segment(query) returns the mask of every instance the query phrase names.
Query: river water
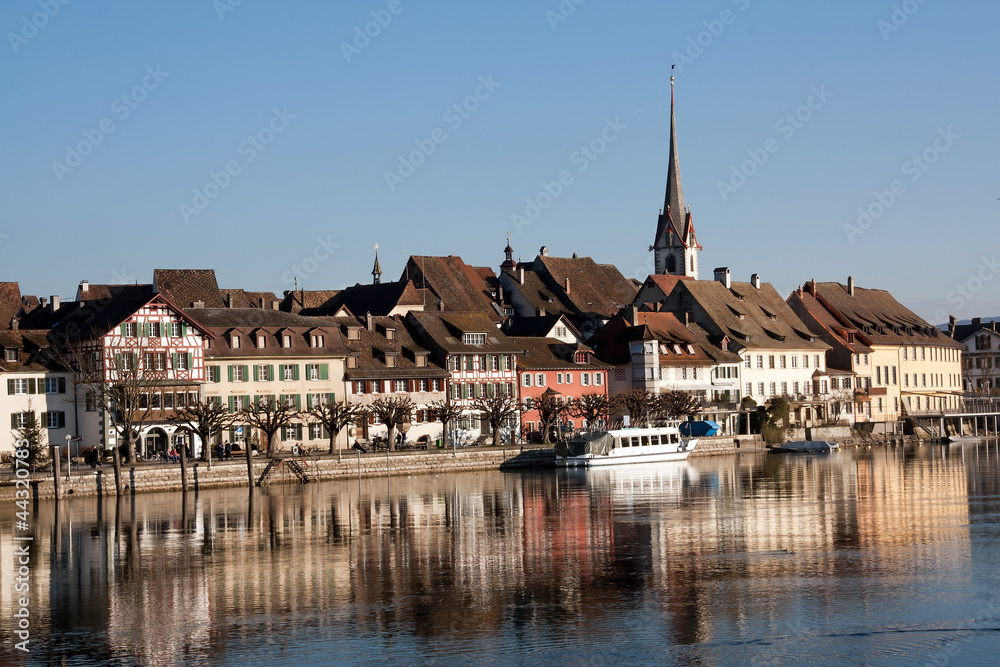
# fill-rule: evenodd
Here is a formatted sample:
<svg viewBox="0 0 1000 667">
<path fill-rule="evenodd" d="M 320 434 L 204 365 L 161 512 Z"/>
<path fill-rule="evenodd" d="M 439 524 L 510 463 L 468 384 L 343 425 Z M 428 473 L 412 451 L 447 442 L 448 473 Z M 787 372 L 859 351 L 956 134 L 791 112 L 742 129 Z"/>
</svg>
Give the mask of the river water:
<svg viewBox="0 0 1000 667">
<path fill-rule="evenodd" d="M 991 444 L 850 450 L 830 455 L 747 455 L 590 471 L 481 472 L 277 487 L 259 491 L 233 490 L 114 499 L 37 503 L 31 517 L 29 654 L 11 650 L 17 609 L 14 507 L 0 514 L 0 633 L 4 639 L 0 662 L 67 665 L 130 664 L 662 664 L 996 665 L 1000 658 L 1000 447 Z"/>
</svg>

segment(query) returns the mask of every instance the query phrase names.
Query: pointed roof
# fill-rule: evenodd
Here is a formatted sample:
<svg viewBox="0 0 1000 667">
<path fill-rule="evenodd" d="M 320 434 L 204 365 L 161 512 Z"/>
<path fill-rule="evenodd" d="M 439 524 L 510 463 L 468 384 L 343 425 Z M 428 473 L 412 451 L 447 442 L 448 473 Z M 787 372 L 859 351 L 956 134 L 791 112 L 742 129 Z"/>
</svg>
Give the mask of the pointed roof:
<svg viewBox="0 0 1000 667">
<path fill-rule="evenodd" d="M 376 245 L 374 265 L 372 270 L 372 274 L 374 279 L 374 284 L 379 284 L 382 273 L 378 257 L 378 250 Z"/>
<path fill-rule="evenodd" d="M 685 205 L 680 174 L 676 126 L 674 96 L 674 78 L 671 76 L 671 103 L 669 156 L 664 206 L 659 217 L 654 245 L 659 244 L 668 231 L 673 231 L 683 245 L 688 246 L 689 234 L 693 235 L 693 226 L 690 215 Z"/>
</svg>

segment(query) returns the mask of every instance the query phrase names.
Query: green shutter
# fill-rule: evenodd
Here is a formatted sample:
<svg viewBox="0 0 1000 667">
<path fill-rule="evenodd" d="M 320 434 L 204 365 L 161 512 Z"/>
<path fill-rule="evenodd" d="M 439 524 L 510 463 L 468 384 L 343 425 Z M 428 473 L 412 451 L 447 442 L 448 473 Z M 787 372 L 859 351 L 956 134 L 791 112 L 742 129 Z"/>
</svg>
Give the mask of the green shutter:
<svg viewBox="0 0 1000 667">
<path fill-rule="evenodd" d="M 228 440 L 231 442 L 234 442 L 236 437 L 236 432 L 235 427 L 231 427 L 227 430 L 229 431 L 229 436 Z"/>
<path fill-rule="evenodd" d="M 324 425 L 322 429 L 323 437 L 323 438 L 328 440 L 330 437 L 330 432 L 328 428 Z"/>
<path fill-rule="evenodd" d="M 229 412 L 232 413 L 234 412 L 234 399 L 233 395 L 228 397 L 228 402 Z"/>
<path fill-rule="evenodd" d="M 28 394 L 36 394 L 36 380 L 33 378 L 28 378 Z"/>
<path fill-rule="evenodd" d="M 274 380 L 276 376 L 275 377 L 274 369 L 274 365 L 270 365 L 268 366 L 269 370 L 268 375 L 269 376 L 269 380 Z"/>
<path fill-rule="evenodd" d="M 229 382 L 233 382 L 234 374 L 232 365 L 228 365 L 227 367 L 228 373 L 228 380 Z"/>
<path fill-rule="evenodd" d="M 335 393 L 330 393 L 326 394 L 326 398 L 328 403 L 334 403 L 336 399 L 335 398 Z"/>
<path fill-rule="evenodd" d="M 28 412 L 28 425 L 31 426 L 35 426 L 36 422 L 37 416 L 35 412 Z"/>
<path fill-rule="evenodd" d="M 58 393 L 62 394 L 66 394 L 66 378 L 60 377 L 58 380 Z"/>
<path fill-rule="evenodd" d="M 193 353 L 189 352 L 185 354 L 187 354 L 187 366 L 188 370 L 193 369 Z"/>
<path fill-rule="evenodd" d="M 254 364 L 253 369 L 253 379 L 255 382 L 259 381 L 259 366 Z"/>
<path fill-rule="evenodd" d="M 171 353 L 171 367 L 173 370 L 177 370 L 178 366 L 178 354 L 176 353 Z"/>
<path fill-rule="evenodd" d="M 296 439 L 298 440 L 302 440 L 303 432 L 303 428 L 302 424 L 296 424 Z"/>
<path fill-rule="evenodd" d="M 41 421 L 43 425 L 47 428 L 48 426 L 48 413 L 46 412 L 42 412 L 41 415 Z"/>
<path fill-rule="evenodd" d="M 121 337 L 125 337 L 126 335 L 126 325 L 127 324 L 123 323 L 120 326 L 120 333 Z"/>
<path fill-rule="evenodd" d="M 285 365 L 283 364 L 278 364 L 277 369 L 278 367 L 278 373 L 276 377 L 278 381 L 283 381 L 284 379 L 284 371 Z"/>
<path fill-rule="evenodd" d="M 16 430 L 17 426 L 17 413 L 11 413 L 11 428 Z"/>
<path fill-rule="evenodd" d="M 296 394 L 294 397 L 294 402 L 296 410 L 301 410 L 301 395 Z"/>
<path fill-rule="evenodd" d="M 8 390 L 8 394 L 12 396 L 15 392 L 15 380 L 13 379 L 8 379 L 7 384 Z"/>
<path fill-rule="evenodd" d="M 187 330 L 187 326 L 186 322 L 182 322 L 180 323 L 180 327 L 181 337 L 182 337 L 186 336 Z"/>
<path fill-rule="evenodd" d="M 293 378 L 296 382 L 300 379 L 299 370 L 299 366 L 300 365 L 296 364 L 293 367 Z"/>
<path fill-rule="evenodd" d="M 329 364 L 319 364 L 319 374 L 320 380 L 329 380 Z"/>
<path fill-rule="evenodd" d="M 250 377 L 249 366 L 250 365 L 244 365 L 243 368 L 243 375 L 244 379 L 248 378 Z"/>
</svg>

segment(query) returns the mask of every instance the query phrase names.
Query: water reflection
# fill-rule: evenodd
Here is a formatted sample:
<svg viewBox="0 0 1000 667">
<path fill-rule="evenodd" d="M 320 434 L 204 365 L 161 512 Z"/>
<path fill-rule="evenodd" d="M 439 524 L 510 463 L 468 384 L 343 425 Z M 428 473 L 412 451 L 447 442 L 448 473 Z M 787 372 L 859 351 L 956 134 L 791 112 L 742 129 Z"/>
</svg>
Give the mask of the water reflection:
<svg viewBox="0 0 1000 667">
<path fill-rule="evenodd" d="M 875 449 L 824 456 L 747 456 L 611 469 L 461 474 L 272 488 L 249 497 L 245 490 L 108 499 L 37 505 L 31 566 L 32 656 L 70 665 L 116 661 L 167 664 L 261 660 L 321 664 L 334 660 L 440 660 L 505 661 L 513 655 L 535 662 L 635 660 L 687 664 L 844 660 L 874 663 L 921 658 L 949 640 L 939 632 L 970 627 L 990 590 L 998 543 L 1000 467 L 996 442 L 959 448 Z M 2 544 L 1 628 L 8 637 L 13 611 L 14 554 Z M 986 636 L 961 645 L 967 657 L 996 640 Z"/>
</svg>

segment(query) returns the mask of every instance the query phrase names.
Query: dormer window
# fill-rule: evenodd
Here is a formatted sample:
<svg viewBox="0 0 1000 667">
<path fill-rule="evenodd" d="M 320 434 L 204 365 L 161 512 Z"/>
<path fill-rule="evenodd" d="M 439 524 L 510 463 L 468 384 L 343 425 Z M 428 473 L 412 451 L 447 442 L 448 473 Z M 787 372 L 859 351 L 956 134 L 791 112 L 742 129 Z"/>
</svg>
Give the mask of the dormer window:
<svg viewBox="0 0 1000 667">
<path fill-rule="evenodd" d="M 586 364 L 588 359 L 587 360 L 588 355 L 586 351 L 576 351 L 574 357 L 575 355 L 575 363 L 580 364 Z"/>
<path fill-rule="evenodd" d="M 415 354 L 415 365 L 422 368 L 427 366 L 427 354 Z"/>
<path fill-rule="evenodd" d="M 347 336 L 348 340 L 360 340 L 361 336 L 361 327 L 349 327 L 347 331 Z"/>
<path fill-rule="evenodd" d="M 385 358 L 386 368 L 395 368 L 397 364 L 396 363 L 396 356 L 398 355 L 392 354 L 387 354 Z"/>
<path fill-rule="evenodd" d="M 5 361 L 10 363 L 14 363 L 18 361 L 18 350 L 15 348 L 5 348 Z"/>
<path fill-rule="evenodd" d="M 394 340 L 395 338 L 395 329 L 391 328 L 386 328 L 385 332 L 385 336 L 386 340 Z"/>
<path fill-rule="evenodd" d="M 231 334 L 230 338 L 231 342 L 231 349 L 240 349 L 240 336 L 235 334 Z"/>
<path fill-rule="evenodd" d="M 266 336 L 260 333 L 257 337 L 257 348 L 262 349 L 266 347 Z"/>
<path fill-rule="evenodd" d="M 325 346 L 325 338 L 323 335 L 313 334 L 310 338 L 310 346 L 313 348 L 321 348 Z"/>
<path fill-rule="evenodd" d="M 694 355 L 695 351 L 692 345 L 688 344 L 687 343 L 686 348 L 686 349 L 689 355 Z"/>
<path fill-rule="evenodd" d="M 481 346 L 486 344 L 486 333 L 464 333 L 462 341 L 464 345 L 477 346 Z"/>
<path fill-rule="evenodd" d="M 347 364 L 347 368 L 354 369 L 358 368 L 358 356 L 348 356 L 346 360 Z"/>
<path fill-rule="evenodd" d="M 286 349 L 290 348 L 292 344 L 292 339 L 291 335 L 285 334 L 282 337 L 282 347 Z"/>
</svg>

